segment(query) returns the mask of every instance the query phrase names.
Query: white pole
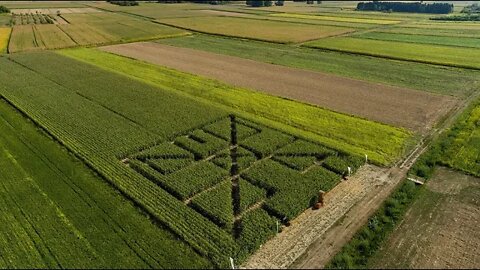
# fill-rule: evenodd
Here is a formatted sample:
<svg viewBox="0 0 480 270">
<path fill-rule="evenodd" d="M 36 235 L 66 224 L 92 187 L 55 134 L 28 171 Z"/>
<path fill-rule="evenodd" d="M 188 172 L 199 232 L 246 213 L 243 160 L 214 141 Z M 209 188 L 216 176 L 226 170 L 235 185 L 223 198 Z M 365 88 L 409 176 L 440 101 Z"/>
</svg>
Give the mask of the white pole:
<svg viewBox="0 0 480 270">
<path fill-rule="evenodd" d="M 369 155 L 365 154 L 365 163 L 368 163 L 368 156 Z"/>
<path fill-rule="evenodd" d="M 351 174 L 351 167 L 348 167 L 348 176 L 352 175 Z"/>
<path fill-rule="evenodd" d="M 277 219 L 276 223 L 277 235 L 279 232 L 279 223 Z"/>
<path fill-rule="evenodd" d="M 235 269 L 234 261 L 233 258 L 230 257 L 231 269 Z"/>
</svg>

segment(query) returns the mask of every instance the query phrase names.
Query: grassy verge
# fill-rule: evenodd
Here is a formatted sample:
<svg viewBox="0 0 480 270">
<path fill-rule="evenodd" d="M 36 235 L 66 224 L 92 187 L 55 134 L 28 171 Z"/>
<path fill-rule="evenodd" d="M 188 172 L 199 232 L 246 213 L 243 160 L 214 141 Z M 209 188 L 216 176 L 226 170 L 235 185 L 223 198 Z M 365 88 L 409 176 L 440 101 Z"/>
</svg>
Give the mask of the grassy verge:
<svg viewBox="0 0 480 270">
<path fill-rule="evenodd" d="M 404 215 L 419 194 L 423 189 L 417 186 L 411 181 L 404 181 L 391 195 L 377 212 L 369 219 L 367 224 L 362 227 L 348 244 L 344 246 L 340 252 L 330 261 L 326 268 L 335 269 L 352 269 L 365 268 L 369 260 L 375 253 L 383 242 L 402 219 Z"/>
<path fill-rule="evenodd" d="M 432 175 L 436 166 L 440 165 L 463 171 L 463 172 L 477 176 L 480 176 L 480 100 L 477 100 L 465 110 L 453 126 L 438 139 L 426 153 L 421 156 L 411 170 L 411 174 L 424 178 L 429 179 Z"/>
<path fill-rule="evenodd" d="M 406 144 L 410 142 L 411 134 L 404 130 L 354 117 L 329 111 L 321 108 L 240 88 L 232 87 L 216 81 L 131 59 L 92 49 L 77 49 L 75 50 L 63 50 L 61 54 L 128 76 L 159 87 L 163 89 L 167 89 L 213 102 L 218 106 L 226 106 L 248 114 L 262 117 L 278 124 L 268 123 L 275 127 L 284 126 L 283 130 L 295 127 L 304 130 L 305 136 L 316 140 L 336 149 L 360 155 L 368 154 L 371 160 L 379 164 L 385 165 L 392 162 L 402 155 Z"/>
<path fill-rule="evenodd" d="M 297 68 L 336 74 L 347 77 L 415 89 L 462 97 L 466 96 L 479 87 L 478 72 L 474 71 L 455 68 L 449 68 L 410 62 L 390 60 L 386 59 L 316 50 L 307 48 L 287 46 L 283 45 L 204 35 L 196 35 L 189 37 L 166 39 L 157 42 L 173 46 L 184 47 L 233 56 L 269 63 Z"/>
</svg>

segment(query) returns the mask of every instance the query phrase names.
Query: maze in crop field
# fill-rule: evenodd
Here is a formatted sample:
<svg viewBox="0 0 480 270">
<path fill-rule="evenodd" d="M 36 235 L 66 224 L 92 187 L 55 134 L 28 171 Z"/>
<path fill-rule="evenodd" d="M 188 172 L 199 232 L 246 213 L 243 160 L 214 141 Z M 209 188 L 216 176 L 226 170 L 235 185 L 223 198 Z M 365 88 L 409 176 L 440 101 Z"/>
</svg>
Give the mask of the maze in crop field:
<svg viewBox="0 0 480 270">
<path fill-rule="evenodd" d="M 320 190 L 327 192 L 337 185 L 350 166 L 353 172 L 364 163 L 362 158 L 350 156 L 327 148 L 323 146 L 235 116 L 231 115 L 216 122 L 207 124 L 184 135 L 178 136 L 172 141 L 148 147 L 127 157 L 123 162 L 140 174 L 152 181 L 223 229 L 230 231 L 247 255 L 276 232 L 276 221 L 287 222 L 315 203 Z"/>
</svg>

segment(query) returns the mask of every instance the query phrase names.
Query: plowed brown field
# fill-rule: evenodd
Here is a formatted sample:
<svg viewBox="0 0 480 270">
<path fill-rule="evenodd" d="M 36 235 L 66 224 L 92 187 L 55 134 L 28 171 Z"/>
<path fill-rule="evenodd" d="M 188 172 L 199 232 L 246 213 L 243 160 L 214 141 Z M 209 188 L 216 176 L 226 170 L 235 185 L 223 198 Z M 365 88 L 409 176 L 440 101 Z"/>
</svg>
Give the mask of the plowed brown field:
<svg viewBox="0 0 480 270">
<path fill-rule="evenodd" d="M 219 80 L 236 86 L 249 88 L 270 94 L 316 105 L 336 111 L 358 116 L 383 123 L 406 128 L 422 133 L 428 131 L 438 119 L 447 113 L 458 100 L 454 98 L 420 91 L 390 86 L 345 78 L 333 75 L 263 63 L 230 56 L 221 55 L 185 48 L 180 48 L 148 42 L 143 42 L 102 47 L 102 50 L 187 72 Z"/>
</svg>

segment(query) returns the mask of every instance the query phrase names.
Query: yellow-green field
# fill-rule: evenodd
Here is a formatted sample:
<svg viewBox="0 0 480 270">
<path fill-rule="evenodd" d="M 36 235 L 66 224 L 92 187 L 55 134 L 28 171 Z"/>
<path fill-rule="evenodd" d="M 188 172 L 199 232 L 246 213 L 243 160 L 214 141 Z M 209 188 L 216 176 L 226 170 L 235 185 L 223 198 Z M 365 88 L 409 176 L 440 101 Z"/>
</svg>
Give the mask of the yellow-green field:
<svg viewBox="0 0 480 270">
<path fill-rule="evenodd" d="M 188 18 L 163 19 L 158 21 L 165 24 L 199 32 L 228 36 L 246 38 L 283 43 L 294 43 L 343 34 L 348 33 L 354 29 L 341 27 L 312 25 L 262 20 L 257 20 L 241 18 L 221 17 L 199 17 L 194 19 Z"/>
<path fill-rule="evenodd" d="M 305 19 L 321 20 L 332 21 L 344 22 L 359 23 L 364 23 L 375 24 L 386 25 L 399 23 L 402 21 L 394 20 L 372 19 L 359 18 L 347 17 L 332 16 L 318 15 L 295 14 L 289 13 L 279 13 L 277 14 L 271 14 L 270 16 Z"/>
<path fill-rule="evenodd" d="M 355 53 L 401 60 L 408 60 L 427 63 L 445 65 L 468 68 L 480 69 L 480 50 L 469 48 L 461 48 L 445 46 L 419 44 L 399 42 L 363 39 L 347 37 L 329 38 L 306 43 L 305 46 L 316 48 L 345 52 Z"/>
<path fill-rule="evenodd" d="M 8 41 L 10 37 L 11 28 L 0 28 L 0 53 L 2 53 L 6 51 L 8 45 Z"/>
</svg>

